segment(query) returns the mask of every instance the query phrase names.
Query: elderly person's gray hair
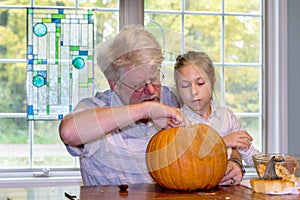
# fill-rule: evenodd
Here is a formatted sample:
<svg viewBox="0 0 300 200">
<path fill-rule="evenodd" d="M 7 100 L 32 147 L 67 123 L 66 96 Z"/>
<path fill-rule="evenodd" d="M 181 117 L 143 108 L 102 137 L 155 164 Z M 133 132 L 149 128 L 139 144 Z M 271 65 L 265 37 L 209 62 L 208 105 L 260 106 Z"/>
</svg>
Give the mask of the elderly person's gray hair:
<svg viewBox="0 0 300 200">
<path fill-rule="evenodd" d="M 98 45 L 96 49 L 97 63 L 101 70 L 104 74 L 108 80 L 118 81 L 120 77 L 120 68 L 125 67 L 133 68 L 138 66 L 145 65 L 160 65 L 163 59 L 162 51 L 161 47 L 156 38 L 141 25 L 127 25 L 113 38 L 109 40 Z"/>
</svg>

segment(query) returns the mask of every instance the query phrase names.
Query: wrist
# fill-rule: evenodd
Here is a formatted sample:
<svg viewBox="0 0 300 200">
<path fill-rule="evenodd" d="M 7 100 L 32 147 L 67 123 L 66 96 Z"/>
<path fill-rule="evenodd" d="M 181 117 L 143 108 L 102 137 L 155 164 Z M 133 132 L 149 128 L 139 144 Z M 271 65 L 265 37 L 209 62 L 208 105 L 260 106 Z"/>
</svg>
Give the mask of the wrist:
<svg viewBox="0 0 300 200">
<path fill-rule="evenodd" d="M 135 118 L 134 120 L 136 121 L 145 119 L 149 119 L 150 117 L 150 112 L 151 104 L 148 102 L 142 102 L 138 104 L 133 104 L 129 106 L 133 108 L 134 109 L 130 109 L 130 111 Z"/>
<path fill-rule="evenodd" d="M 242 176 L 244 176 L 245 172 L 246 173 L 244 165 L 241 163 L 243 162 L 236 158 L 231 158 L 228 160 L 236 163 L 240 166 L 242 172 Z"/>
</svg>

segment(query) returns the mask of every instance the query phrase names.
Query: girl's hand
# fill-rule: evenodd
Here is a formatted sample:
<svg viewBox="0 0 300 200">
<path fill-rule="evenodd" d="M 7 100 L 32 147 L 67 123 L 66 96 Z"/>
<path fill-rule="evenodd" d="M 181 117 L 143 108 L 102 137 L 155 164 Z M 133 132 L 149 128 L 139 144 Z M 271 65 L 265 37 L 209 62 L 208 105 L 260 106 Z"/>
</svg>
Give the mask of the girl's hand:
<svg viewBox="0 0 300 200">
<path fill-rule="evenodd" d="M 248 149 L 251 145 L 252 140 L 253 142 L 253 138 L 245 131 L 236 131 L 224 136 L 223 139 L 227 147 L 231 147 L 241 149 Z"/>
</svg>

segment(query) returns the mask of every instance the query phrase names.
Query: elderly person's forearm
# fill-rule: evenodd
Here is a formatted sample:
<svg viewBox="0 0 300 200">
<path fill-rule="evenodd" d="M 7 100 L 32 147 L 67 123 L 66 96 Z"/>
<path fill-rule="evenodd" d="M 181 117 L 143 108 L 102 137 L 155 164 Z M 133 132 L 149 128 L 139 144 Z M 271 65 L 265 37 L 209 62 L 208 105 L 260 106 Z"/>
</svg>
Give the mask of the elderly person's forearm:
<svg viewBox="0 0 300 200">
<path fill-rule="evenodd" d="M 139 120 L 144 119 L 150 118 L 154 120 L 162 119 L 163 123 L 158 125 L 162 128 L 165 126 L 169 119 L 174 121 L 178 121 L 177 123 L 183 121 L 181 113 L 179 109 L 170 107 L 156 102 L 145 102 L 143 103 L 135 104 L 126 106 L 110 107 L 104 107 L 91 109 L 84 111 L 70 114 L 63 119 L 61 123 L 59 128 L 60 136 L 63 142 L 68 145 L 74 146 L 78 146 L 92 141 L 102 137 L 107 134 L 113 131 L 127 126 Z"/>
<path fill-rule="evenodd" d="M 78 146 L 102 137 L 106 134 L 116 129 L 124 127 L 138 120 L 143 118 L 142 105 L 136 104 L 136 105 L 113 107 L 103 107 L 95 108 L 75 113 L 70 114 L 64 118 L 61 122 L 59 129 L 61 140 L 66 144 L 73 146 Z"/>
</svg>

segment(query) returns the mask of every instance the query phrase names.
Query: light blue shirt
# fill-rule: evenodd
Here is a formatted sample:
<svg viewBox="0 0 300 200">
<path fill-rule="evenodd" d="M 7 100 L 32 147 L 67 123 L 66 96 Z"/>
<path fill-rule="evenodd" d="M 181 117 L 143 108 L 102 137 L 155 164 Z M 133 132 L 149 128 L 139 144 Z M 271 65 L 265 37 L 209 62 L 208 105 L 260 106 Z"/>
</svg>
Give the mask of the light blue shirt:
<svg viewBox="0 0 300 200">
<path fill-rule="evenodd" d="M 182 111 L 191 123 L 191 124 L 202 123 L 206 124 L 214 128 L 222 137 L 232 132 L 236 131 L 241 130 L 241 127 L 235 115 L 229 108 L 223 107 L 215 107 L 213 103 L 211 101 L 211 115 L 206 119 L 202 117 L 198 114 L 196 113 L 187 106 L 183 105 L 181 109 Z M 243 160 L 247 165 L 252 166 L 253 166 L 253 161 L 252 157 L 255 153 L 256 154 L 260 152 L 252 145 L 246 150 L 237 149 L 241 155 Z"/>
<path fill-rule="evenodd" d="M 67 146 L 67 149 L 71 155 L 80 157 L 80 167 L 84 185 L 88 186 L 97 185 L 113 185 L 128 184 L 149 183 L 153 183 L 146 166 L 145 154 L 147 145 L 152 136 L 160 130 L 159 128 L 150 123 L 146 124 L 142 123 L 136 123 L 129 126 L 110 133 L 103 137 L 93 142 L 83 145 L 83 147 L 75 147 Z M 86 98 L 79 102 L 73 112 L 84 110 L 97 107 L 112 106 L 119 106 L 123 105 L 117 94 L 110 90 L 104 92 L 98 93 L 93 98 Z M 176 97 L 171 90 L 163 86 L 162 91 L 162 103 L 172 106 L 179 107 Z"/>
</svg>

